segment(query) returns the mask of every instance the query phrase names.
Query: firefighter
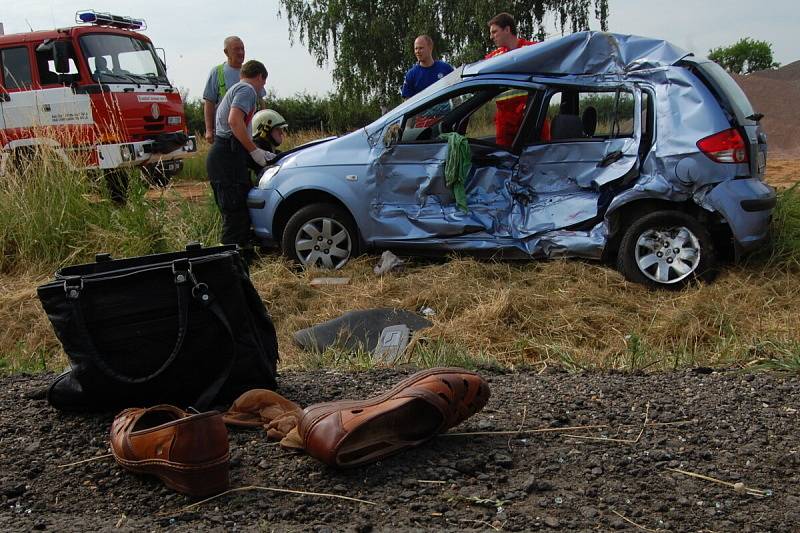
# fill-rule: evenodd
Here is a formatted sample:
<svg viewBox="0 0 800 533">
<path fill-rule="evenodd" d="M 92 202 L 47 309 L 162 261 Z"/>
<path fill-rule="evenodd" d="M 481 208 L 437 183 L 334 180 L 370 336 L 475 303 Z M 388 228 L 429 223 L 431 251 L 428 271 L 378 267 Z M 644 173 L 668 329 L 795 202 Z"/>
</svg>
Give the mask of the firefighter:
<svg viewBox="0 0 800 533">
<path fill-rule="evenodd" d="M 281 114 L 271 109 L 266 109 L 257 112 L 254 116 L 251 125 L 253 134 L 252 138 L 256 146 L 274 154 L 279 154 L 280 150 L 278 148 L 284 140 L 288 124 Z"/>
<path fill-rule="evenodd" d="M 503 147 L 510 148 L 521 125 L 527 100 L 527 93 L 520 91 L 518 95 L 512 92 L 497 100 L 495 120 L 496 130 L 496 144 Z M 488 21 L 490 36 L 497 48 L 485 56 L 485 59 L 490 59 L 521 47 L 538 44 L 534 41 L 530 41 L 520 38 L 516 34 L 516 20 L 509 14 L 504 12 L 498 14 Z M 549 128 L 546 123 L 547 134 L 544 130 L 541 135 L 549 137 Z"/>
<path fill-rule="evenodd" d="M 215 137 L 206 161 L 207 171 L 217 205 L 222 215 L 222 243 L 240 245 L 243 257 L 249 262 L 254 256 L 250 244 L 250 220 L 247 204 L 247 195 L 252 186 L 248 165 L 251 160 L 261 167 L 266 166 L 274 154 L 255 145 L 252 139 L 251 122 L 255 112 L 258 96 L 263 89 L 267 78 L 267 70 L 261 62 L 251 60 L 242 65 L 240 82 L 230 87 L 217 107 L 215 125 Z"/>
<path fill-rule="evenodd" d="M 217 106 L 220 102 L 229 88 L 239 82 L 240 70 L 245 59 L 245 48 L 242 40 L 236 36 L 229 36 L 224 41 L 223 51 L 228 61 L 214 67 L 209 74 L 203 93 L 203 101 L 205 128 L 205 139 L 210 143 L 214 142 L 215 130 L 215 115 Z"/>
</svg>

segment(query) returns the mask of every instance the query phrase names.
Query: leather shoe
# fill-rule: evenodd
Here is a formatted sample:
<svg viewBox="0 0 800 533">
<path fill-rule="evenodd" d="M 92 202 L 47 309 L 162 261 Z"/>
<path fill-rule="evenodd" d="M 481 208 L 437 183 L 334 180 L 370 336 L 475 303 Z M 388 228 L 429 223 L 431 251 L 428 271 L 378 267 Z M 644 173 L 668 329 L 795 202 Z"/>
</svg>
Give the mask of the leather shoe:
<svg viewBox="0 0 800 533">
<path fill-rule="evenodd" d="M 112 452 L 117 462 L 124 468 L 134 472 L 155 475 L 170 488 L 193 497 L 205 497 L 225 491 L 229 486 L 229 456 L 228 433 L 221 414 L 214 411 L 192 415 L 172 405 L 160 405 L 148 408 L 135 408 L 127 409 L 118 414 L 112 425 L 110 437 Z"/>
<path fill-rule="evenodd" d="M 489 384 L 478 374 L 458 368 L 435 368 L 416 373 L 383 394 L 363 401 L 346 400 L 316 404 L 306 408 L 299 424 L 299 434 L 305 449 L 310 455 L 332 466 L 347 467 L 369 463 L 417 445 L 458 424 L 484 407 L 490 396 Z"/>
</svg>

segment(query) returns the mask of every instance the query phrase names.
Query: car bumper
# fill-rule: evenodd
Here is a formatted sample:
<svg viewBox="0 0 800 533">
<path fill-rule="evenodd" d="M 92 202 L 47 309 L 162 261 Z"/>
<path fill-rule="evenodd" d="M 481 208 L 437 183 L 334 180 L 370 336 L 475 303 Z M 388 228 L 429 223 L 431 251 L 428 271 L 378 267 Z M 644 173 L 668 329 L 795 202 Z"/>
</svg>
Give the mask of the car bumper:
<svg viewBox="0 0 800 533">
<path fill-rule="evenodd" d="M 706 197 L 707 202 L 724 217 L 731 229 L 738 257 L 749 253 L 766 243 L 769 238 L 769 233 L 772 215 L 777 202 L 775 190 L 758 179 L 738 179 L 723 182 L 716 186 Z"/>
<path fill-rule="evenodd" d="M 256 236 L 264 246 L 276 246 L 279 241 L 280 236 L 275 236 L 273 232 L 272 223 L 276 211 L 278 206 L 283 199 L 276 189 L 266 189 L 252 188 L 248 195 L 247 205 L 254 230 Z"/>
<path fill-rule="evenodd" d="M 193 155 L 197 152 L 196 138 L 191 135 L 183 146 L 171 152 L 157 154 L 151 153 L 149 148 L 154 141 L 147 141 L 127 143 L 105 144 L 97 146 L 97 168 L 107 169 L 138 166 L 161 163 L 173 160 L 179 160 Z"/>
</svg>

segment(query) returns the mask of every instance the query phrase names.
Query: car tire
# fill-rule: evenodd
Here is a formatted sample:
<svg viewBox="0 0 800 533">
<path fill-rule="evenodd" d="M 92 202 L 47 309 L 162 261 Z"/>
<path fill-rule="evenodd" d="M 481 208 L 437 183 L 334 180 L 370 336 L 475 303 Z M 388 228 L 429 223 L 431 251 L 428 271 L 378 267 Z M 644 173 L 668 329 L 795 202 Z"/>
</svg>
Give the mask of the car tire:
<svg viewBox="0 0 800 533">
<path fill-rule="evenodd" d="M 180 170 L 168 170 L 159 165 L 150 165 L 142 168 L 142 174 L 148 183 L 154 187 L 163 188 L 168 186 L 171 182 L 174 176 L 178 174 Z"/>
<path fill-rule="evenodd" d="M 104 172 L 105 180 L 110 199 L 116 204 L 121 205 L 126 203 L 129 184 L 129 177 L 127 169 L 109 169 Z"/>
<path fill-rule="evenodd" d="M 709 282 L 715 276 L 716 258 L 712 240 L 706 228 L 694 217 L 684 212 L 672 210 L 663 210 L 649 213 L 634 221 L 623 235 L 617 257 L 617 267 L 627 280 L 656 288 L 679 289 L 691 281 L 698 279 Z"/>
<path fill-rule="evenodd" d="M 338 269 L 345 265 L 349 259 L 358 255 L 360 249 L 358 232 L 355 223 L 349 213 L 342 208 L 332 204 L 319 203 L 304 207 L 293 214 L 288 221 L 284 229 L 281 240 L 283 254 L 307 268 L 312 267 Z"/>
</svg>

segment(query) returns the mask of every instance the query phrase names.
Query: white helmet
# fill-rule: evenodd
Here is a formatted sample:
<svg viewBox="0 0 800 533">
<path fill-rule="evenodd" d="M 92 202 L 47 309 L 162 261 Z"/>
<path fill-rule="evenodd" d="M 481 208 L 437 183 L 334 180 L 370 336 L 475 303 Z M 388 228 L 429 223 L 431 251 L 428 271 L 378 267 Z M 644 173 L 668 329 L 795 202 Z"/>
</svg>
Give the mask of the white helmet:
<svg viewBox="0 0 800 533">
<path fill-rule="evenodd" d="M 254 116 L 251 123 L 253 135 L 266 137 L 273 128 L 288 128 L 288 124 L 284 118 L 276 111 L 270 109 L 266 109 L 257 112 Z"/>
</svg>

